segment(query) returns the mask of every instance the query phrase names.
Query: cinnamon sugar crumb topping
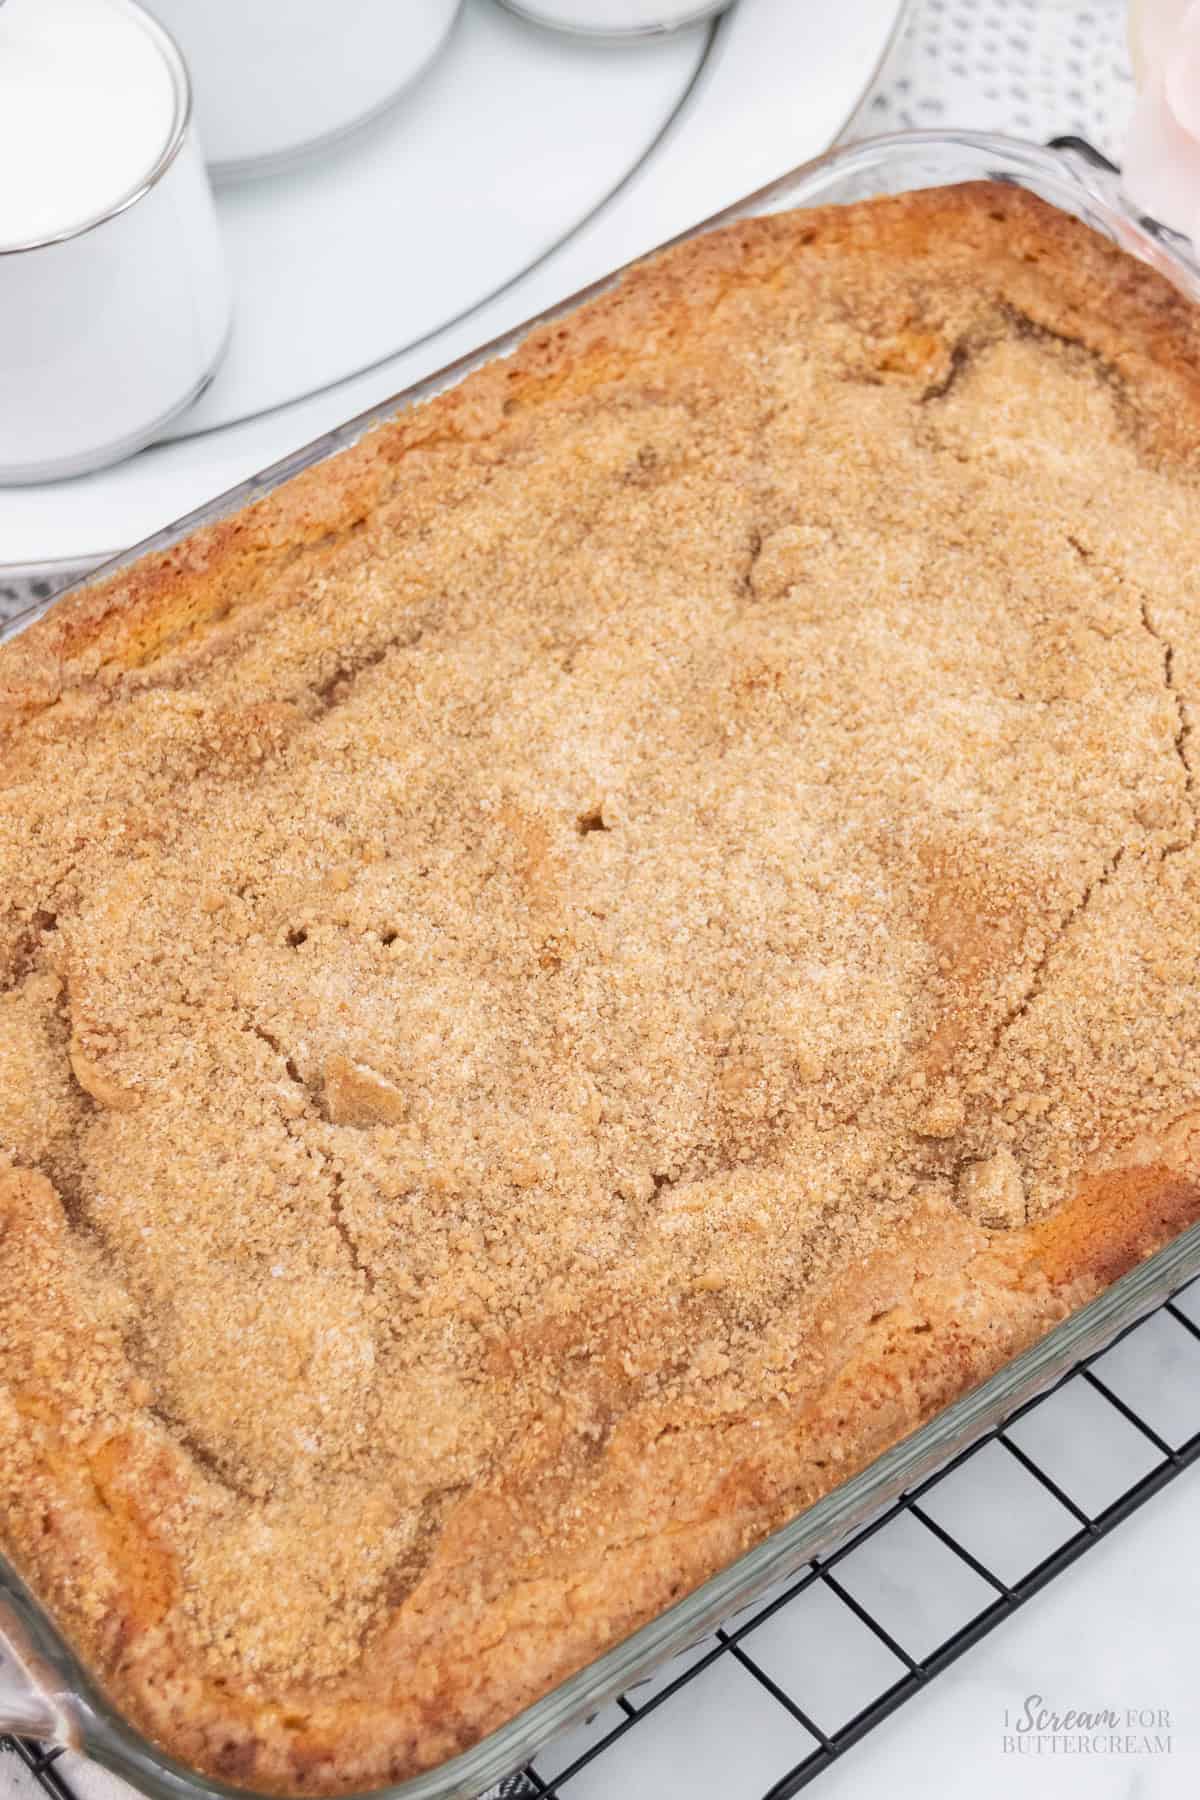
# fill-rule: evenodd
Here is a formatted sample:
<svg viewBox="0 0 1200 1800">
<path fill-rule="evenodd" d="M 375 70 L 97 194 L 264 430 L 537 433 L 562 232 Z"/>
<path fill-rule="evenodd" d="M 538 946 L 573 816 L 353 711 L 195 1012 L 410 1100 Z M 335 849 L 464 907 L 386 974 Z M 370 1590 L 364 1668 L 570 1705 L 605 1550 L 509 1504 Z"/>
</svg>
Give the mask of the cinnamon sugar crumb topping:
<svg viewBox="0 0 1200 1800">
<path fill-rule="evenodd" d="M 1162 449 L 1166 374 L 1109 345 L 1098 322 L 1056 325 L 1055 278 L 1021 256 L 1043 217 L 1029 201 L 1011 229 L 971 210 L 962 245 L 903 236 L 918 211 L 860 209 L 801 249 L 794 220 L 760 220 L 643 278 L 653 330 L 607 301 L 608 337 L 552 373 L 485 373 L 444 433 L 410 448 L 391 489 L 353 526 L 275 560 L 262 594 L 164 652 L 112 663 L 10 732 L 0 769 L 0 1150 L 16 1175 L 0 1176 L 0 1461 L 30 1481 L 30 1433 L 52 1418 L 74 1457 L 100 1458 L 110 1539 L 152 1545 L 163 1566 L 153 1629 L 170 1634 L 194 1683 L 231 1682 L 248 1706 L 294 1686 L 314 1705 L 398 1630 L 425 1642 L 412 1598 L 454 1552 L 461 1600 L 484 1632 L 509 1583 L 546 1566 L 582 1581 L 621 1457 L 670 1459 L 672 1432 L 736 1427 L 808 1404 L 867 1327 L 897 1331 L 896 1294 L 843 1326 L 872 1259 L 918 1227 L 961 1261 L 1053 1214 L 1085 1165 L 1196 1107 L 1200 1033 L 1195 947 L 1200 889 L 1191 734 L 1200 669 L 1193 399 L 1186 457 Z M 73 1591 L 85 1612 L 113 1601 L 81 1568 Z M 393 1766 L 437 1759 L 435 1729 Z"/>
</svg>

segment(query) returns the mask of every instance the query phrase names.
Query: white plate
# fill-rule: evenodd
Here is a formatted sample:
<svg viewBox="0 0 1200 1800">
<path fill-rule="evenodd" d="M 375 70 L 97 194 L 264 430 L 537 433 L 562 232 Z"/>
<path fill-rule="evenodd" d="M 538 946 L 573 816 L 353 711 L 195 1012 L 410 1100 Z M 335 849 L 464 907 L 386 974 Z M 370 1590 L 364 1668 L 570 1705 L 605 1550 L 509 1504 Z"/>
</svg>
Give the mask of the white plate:
<svg viewBox="0 0 1200 1800">
<path fill-rule="evenodd" d="M 422 81 L 377 119 L 283 173 L 238 182 L 218 190 L 217 203 L 237 300 L 230 352 L 207 394 L 164 435 L 182 438 L 275 408 L 379 362 L 472 309 L 566 238 L 642 158 L 677 108 L 702 62 L 709 35 L 702 26 L 634 49 L 596 49 L 563 34 L 530 28 L 488 0 L 468 0 L 442 56 Z"/>
<path fill-rule="evenodd" d="M 116 468 L 68 482 L 0 491 L 0 565 L 95 557 L 117 551 L 367 407 L 378 404 L 407 385 L 832 145 L 871 84 L 901 16 L 904 0 L 841 0 L 835 12 L 800 0 L 741 0 L 717 27 L 713 44 L 685 101 L 654 148 L 613 196 L 561 245 L 484 304 L 381 364 L 273 412 L 146 451 Z M 588 47 L 581 55 L 642 57 L 646 48 L 612 52 Z M 483 188 L 487 144 L 475 145 Z"/>
</svg>

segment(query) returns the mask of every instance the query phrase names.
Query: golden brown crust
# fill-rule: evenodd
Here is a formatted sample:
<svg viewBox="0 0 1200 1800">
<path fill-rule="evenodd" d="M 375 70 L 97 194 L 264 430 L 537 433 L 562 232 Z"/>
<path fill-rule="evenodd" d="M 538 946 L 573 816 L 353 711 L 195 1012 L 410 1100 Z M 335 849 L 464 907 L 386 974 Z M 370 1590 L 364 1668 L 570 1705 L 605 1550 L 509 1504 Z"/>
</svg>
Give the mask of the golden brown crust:
<svg viewBox="0 0 1200 1800">
<path fill-rule="evenodd" d="M 321 1794 L 369 1786 L 435 1765 L 494 1727 L 883 1450 L 1200 1215 L 1200 997 L 1194 963 L 1200 874 L 1189 743 L 1200 634 L 1188 573 L 1197 552 L 1200 329 L 1163 281 L 1027 194 L 984 185 L 742 223 L 669 252 L 518 352 L 250 508 L 60 605 L 0 655 L 0 1509 L 0 1539 L 130 1718 L 179 1757 L 247 1787 Z"/>
</svg>

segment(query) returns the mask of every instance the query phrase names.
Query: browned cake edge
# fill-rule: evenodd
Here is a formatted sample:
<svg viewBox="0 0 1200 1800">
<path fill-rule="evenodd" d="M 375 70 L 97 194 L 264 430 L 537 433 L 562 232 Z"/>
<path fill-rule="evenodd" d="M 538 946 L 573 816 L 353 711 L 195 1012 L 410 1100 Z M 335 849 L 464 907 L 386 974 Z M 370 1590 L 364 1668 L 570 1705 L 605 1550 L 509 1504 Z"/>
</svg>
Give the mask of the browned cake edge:
<svg viewBox="0 0 1200 1800">
<path fill-rule="evenodd" d="M 1105 1167 L 1081 1169 L 1075 1199 L 1048 1222 L 1020 1231 L 992 1234 L 944 1207 L 917 1216 L 906 1239 L 864 1266 L 828 1313 L 797 1320 L 797 1333 L 840 1346 L 821 1394 L 796 1411 L 779 1406 L 713 1429 L 660 1432 L 652 1445 L 616 1429 L 604 1453 L 613 1472 L 614 1518 L 587 1579 L 573 1585 L 520 1572 L 477 1636 L 412 1662 L 400 1630 L 375 1645 L 369 1666 L 348 1669 L 340 1685 L 251 1705 L 229 1687 L 196 1678 L 162 1623 L 176 1577 L 155 1539 L 154 1516 L 175 1478 L 169 1466 L 131 1492 L 121 1479 L 123 1444 L 115 1437 L 78 1456 L 35 1391 L 21 1396 L 39 1494 L 36 1506 L 11 1489 L 3 1539 L 18 1565 L 130 1720 L 181 1759 L 240 1784 L 275 1791 L 330 1792 L 369 1787 L 436 1764 L 490 1731 L 928 1418 L 1200 1216 L 1197 1138 L 1185 1121 L 1134 1151 L 1115 1147 Z M 581 392 L 636 365 L 643 345 L 681 336 L 734 283 L 768 282 L 783 259 L 834 246 L 852 271 L 855 256 L 919 257 L 934 273 L 944 246 L 970 246 L 984 278 L 1049 333 L 1088 343 L 1139 385 L 1158 457 L 1194 460 L 1200 429 L 1200 333 L 1191 308 L 1166 282 L 1059 212 L 1016 190 L 979 184 L 855 206 L 748 221 L 670 251 L 570 318 L 534 333 L 521 350 L 249 508 L 63 602 L 0 655 L 0 721 L 10 732 L 78 686 L 118 684 L 124 672 L 218 635 L 225 620 L 271 604 L 274 575 L 302 556 L 318 561 L 404 481 L 406 463 L 444 441 L 477 444 L 482 459 L 507 415 L 563 390 Z M 0 1233 L 50 1246 L 66 1225 L 48 1182 L 32 1172 L 0 1176 Z M 456 1510 L 405 1613 L 431 1612 L 453 1579 L 458 1542 L 505 1528 L 502 1515 L 470 1499 Z M 98 1617 L 81 1602 L 101 1570 L 114 1600 Z M 1053 310 L 1044 281 L 1022 283 L 1025 263 L 1053 264 Z M 87 1333 L 64 1291 L 62 1329 Z"/>
</svg>

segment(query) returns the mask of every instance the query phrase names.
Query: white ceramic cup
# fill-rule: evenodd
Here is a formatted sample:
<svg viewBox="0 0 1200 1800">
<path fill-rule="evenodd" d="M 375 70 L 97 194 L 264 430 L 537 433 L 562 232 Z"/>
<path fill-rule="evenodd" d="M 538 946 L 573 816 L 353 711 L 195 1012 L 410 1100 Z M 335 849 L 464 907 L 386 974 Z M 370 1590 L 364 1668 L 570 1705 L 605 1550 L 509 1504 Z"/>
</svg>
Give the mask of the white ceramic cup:
<svg viewBox="0 0 1200 1800">
<path fill-rule="evenodd" d="M 191 126 L 187 70 L 167 33 L 131 0 L 6 0 L 0 7 L 0 160 L 10 171 L 0 183 L 0 483 L 34 482 L 74 475 L 119 459 L 150 441 L 208 386 L 229 334 L 230 294 L 210 190 Z"/>
<path fill-rule="evenodd" d="M 462 0 L 146 0 L 149 8 L 176 37 L 189 64 L 196 90 L 199 133 L 210 168 L 217 180 L 266 172 L 345 132 L 385 107 L 426 69 L 446 42 Z"/>
</svg>

